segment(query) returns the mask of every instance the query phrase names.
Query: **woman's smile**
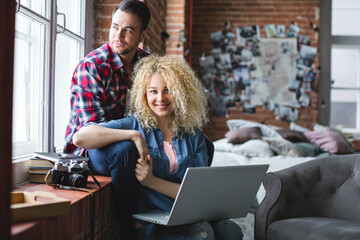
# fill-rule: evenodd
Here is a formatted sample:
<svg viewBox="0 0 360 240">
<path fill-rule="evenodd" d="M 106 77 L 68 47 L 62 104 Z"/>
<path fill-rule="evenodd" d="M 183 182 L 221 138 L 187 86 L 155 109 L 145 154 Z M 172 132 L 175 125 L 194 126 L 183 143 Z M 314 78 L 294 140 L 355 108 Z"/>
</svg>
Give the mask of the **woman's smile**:
<svg viewBox="0 0 360 240">
<path fill-rule="evenodd" d="M 148 105 L 157 117 L 161 117 L 166 118 L 171 117 L 173 110 L 173 98 L 168 89 L 166 81 L 160 73 L 156 73 L 152 75 L 148 84 L 147 91 L 147 99 Z"/>
</svg>

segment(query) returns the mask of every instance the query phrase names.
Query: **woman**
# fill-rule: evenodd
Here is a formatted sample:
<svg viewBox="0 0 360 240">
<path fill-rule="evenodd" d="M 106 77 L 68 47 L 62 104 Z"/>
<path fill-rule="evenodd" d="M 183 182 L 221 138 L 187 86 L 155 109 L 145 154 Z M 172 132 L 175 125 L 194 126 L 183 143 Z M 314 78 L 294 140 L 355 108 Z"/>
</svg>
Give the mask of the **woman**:
<svg viewBox="0 0 360 240">
<path fill-rule="evenodd" d="M 135 177 L 141 184 L 140 195 L 137 212 L 170 211 L 187 167 L 195 167 L 208 166 L 208 158 L 204 135 L 200 129 L 207 121 L 207 102 L 202 84 L 182 57 L 176 56 L 166 56 L 162 57 L 154 56 L 141 59 L 135 67 L 132 79 L 132 87 L 127 105 L 128 117 L 102 124 L 85 126 L 74 136 L 74 144 L 80 147 L 89 149 L 94 148 L 101 148 L 121 141 L 128 140 L 134 142 L 139 154 L 135 169 Z M 181 226 L 169 227 L 143 222 L 136 222 L 137 234 L 137 239 L 197 239 L 200 235 L 202 239 L 215 239 L 215 235 L 220 239 L 242 239 L 241 229 L 229 219 L 212 223 L 204 222 Z"/>
</svg>

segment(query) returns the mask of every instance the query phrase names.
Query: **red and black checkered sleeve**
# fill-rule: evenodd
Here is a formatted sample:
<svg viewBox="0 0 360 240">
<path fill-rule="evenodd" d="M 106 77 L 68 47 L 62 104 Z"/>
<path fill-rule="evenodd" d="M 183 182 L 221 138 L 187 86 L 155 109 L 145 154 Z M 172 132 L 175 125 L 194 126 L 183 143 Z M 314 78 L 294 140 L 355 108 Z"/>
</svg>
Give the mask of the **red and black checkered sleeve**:
<svg viewBox="0 0 360 240">
<path fill-rule="evenodd" d="M 94 64 L 88 63 L 84 63 L 79 65 L 76 72 L 75 71 L 72 84 L 71 91 L 73 96 L 72 103 L 77 115 L 79 128 L 88 122 L 105 122 L 105 112 L 103 108 L 104 104 L 106 100 L 105 91 L 104 87 L 99 70 Z"/>
</svg>

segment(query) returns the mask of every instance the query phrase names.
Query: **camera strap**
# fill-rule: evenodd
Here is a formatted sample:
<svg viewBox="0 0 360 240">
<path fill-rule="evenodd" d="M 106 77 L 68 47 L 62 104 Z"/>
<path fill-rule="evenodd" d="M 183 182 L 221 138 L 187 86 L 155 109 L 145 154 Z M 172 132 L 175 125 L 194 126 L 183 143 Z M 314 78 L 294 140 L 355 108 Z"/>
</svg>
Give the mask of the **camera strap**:
<svg viewBox="0 0 360 240">
<path fill-rule="evenodd" d="M 98 186 L 100 189 L 101 187 L 101 186 L 99 182 L 97 180 L 89 168 L 89 172 L 95 182 Z"/>
</svg>

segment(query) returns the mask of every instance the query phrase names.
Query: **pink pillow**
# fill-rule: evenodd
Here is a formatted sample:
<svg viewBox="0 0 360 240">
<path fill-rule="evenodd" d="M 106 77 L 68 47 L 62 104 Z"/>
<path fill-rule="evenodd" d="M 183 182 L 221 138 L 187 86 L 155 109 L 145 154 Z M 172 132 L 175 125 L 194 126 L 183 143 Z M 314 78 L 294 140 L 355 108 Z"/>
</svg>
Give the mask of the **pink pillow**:
<svg viewBox="0 0 360 240">
<path fill-rule="evenodd" d="M 334 131 L 327 127 L 324 128 L 324 129 L 317 131 L 304 132 L 304 134 L 308 139 L 310 142 L 320 147 L 320 148 L 333 154 L 348 154 L 355 153 L 354 149 L 352 149 L 343 137 L 338 133 Z"/>
</svg>

